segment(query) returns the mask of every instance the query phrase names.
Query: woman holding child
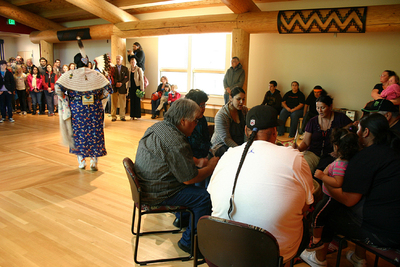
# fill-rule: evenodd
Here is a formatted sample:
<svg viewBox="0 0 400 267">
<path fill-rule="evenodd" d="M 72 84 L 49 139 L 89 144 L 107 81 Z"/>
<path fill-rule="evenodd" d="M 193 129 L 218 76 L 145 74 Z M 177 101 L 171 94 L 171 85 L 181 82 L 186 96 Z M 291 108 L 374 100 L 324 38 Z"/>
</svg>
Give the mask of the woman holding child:
<svg viewBox="0 0 400 267">
<path fill-rule="evenodd" d="M 304 138 L 301 144 L 297 147 L 297 143 L 294 143 L 294 148 L 297 148 L 304 153 L 304 157 L 309 165 L 312 174 L 318 169 L 324 170 L 326 166 L 330 164 L 335 158 L 331 156 L 333 149 L 330 139 L 331 133 L 333 128 L 340 128 L 348 125 L 352 123 L 351 119 L 347 117 L 344 113 L 336 112 L 332 110 L 333 99 L 328 95 L 324 95 L 319 97 L 316 101 L 316 108 L 319 115 L 310 119 L 305 128 Z"/>
<path fill-rule="evenodd" d="M 323 248 L 312 252 L 304 251 L 300 257 L 311 266 L 327 266 L 326 257 L 328 246 L 335 233 L 343 235 L 348 238 L 360 240 L 368 244 L 380 247 L 400 248 L 400 215 L 398 211 L 400 206 L 400 195 L 397 190 L 400 186 L 400 141 L 397 135 L 391 131 L 387 120 L 383 115 L 376 113 L 362 118 L 359 123 L 357 133 L 362 150 L 355 155 L 349 162 L 344 177 L 342 187 L 333 187 L 326 185 L 327 191 L 334 199 L 343 204 L 330 213 L 322 234 Z M 346 258 L 355 266 L 367 266 L 365 249 L 357 246 L 355 251 L 348 251 Z"/>
<path fill-rule="evenodd" d="M 157 90 L 154 94 L 156 94 L 158 95 L 157 99 L 153 99 L 153 96 L 151 101 L 152 107 L 152 117 L 150 118 L 154 119 L 158 117 L 161 109 L 158 109 L 162 97 L 164 97 L 164 100 L 168 101 L 168 93 L 166 96 L 164 95 L 166 86 L 169 92 L 170 86 L 168 83 L 168 80 L 166 76 L 162 76 L 160 80 L 161 83 L 158 85 Z"/>
</svg>

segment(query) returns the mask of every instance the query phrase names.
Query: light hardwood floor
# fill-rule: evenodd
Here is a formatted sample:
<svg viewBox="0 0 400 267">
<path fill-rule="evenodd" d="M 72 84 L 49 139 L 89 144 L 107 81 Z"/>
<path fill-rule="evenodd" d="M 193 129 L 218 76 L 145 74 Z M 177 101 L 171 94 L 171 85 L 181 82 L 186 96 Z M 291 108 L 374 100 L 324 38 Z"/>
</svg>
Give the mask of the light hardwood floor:
<svg viewBox="0 0 400 267">
<path fill-rule="evenodd" d="M 75 156 L 68 153 L 68 148 L 61 145 L 58 127 L 58 116 L 52 117 L 14 114 L 15 123 L 5 122 L 0 125 L 0 267 L 14 266 L 32 267 L 53 266 L 113 266 L 117 267 L 134 266 L 133 253 L 135 237 L 130 233 L 132 210 L 132 201 L 130 195 L 130 189 L 122 163 L 124 156 L 134 159 L 138 143 L 145 130 L 155 122 L 147 115 L 138 120 L 111 122 L 110 117 L 106 116 L 105 138 L 108 155 L 99 159 L 99 171 L 80 170 Z M 143 237 L 139 252 L 139 259 L 147 259 L 185 254 L 176 246 L 181 234 L 163 234 Z M 143 228 L 148 229 L 158 227 L 171 227 L 174 215 L 150 215 L 144 219 Z M 193 261 L 161 263 L 155 266 L 193 266 Z M 333 266 L 335 254 L 328 262 Z M 343 266 L 351 266 L 343 258 Z M 303 263 L 295 266 L 308 266 Z"/>
</svg>

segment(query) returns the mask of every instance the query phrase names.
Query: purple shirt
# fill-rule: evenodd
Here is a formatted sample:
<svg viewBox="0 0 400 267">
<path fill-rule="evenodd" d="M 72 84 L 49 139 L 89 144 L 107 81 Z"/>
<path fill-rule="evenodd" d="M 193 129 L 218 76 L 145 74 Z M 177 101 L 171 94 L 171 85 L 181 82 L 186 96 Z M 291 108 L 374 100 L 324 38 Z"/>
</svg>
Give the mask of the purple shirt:
<svg viewBox="0 0 400 267">
<path fill-rule="evenodd" d="M 307 150 L 311 152 L 320 157 L 323 155 L 326 155 L 334 151 L 330 140 L 330 136 L 333 128 L 340 128 L 345 126 L 351 123 L 351 119 L 347 117 L 344 113 L 334 112 L 334 118 L 331 124 L 331 127 L 326 131 L 322 131 L 318 122 L 318 116 L 313 117 L 306 125 L 305 131 L 312 134 L 311 138 L 311 142 Z"/>
</svg>

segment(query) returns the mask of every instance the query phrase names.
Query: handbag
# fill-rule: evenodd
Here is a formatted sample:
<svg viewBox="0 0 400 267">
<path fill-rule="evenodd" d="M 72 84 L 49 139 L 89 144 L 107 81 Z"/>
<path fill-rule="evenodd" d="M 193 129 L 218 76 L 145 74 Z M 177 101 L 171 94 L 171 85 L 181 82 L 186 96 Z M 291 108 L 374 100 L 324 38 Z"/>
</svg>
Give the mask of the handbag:
<svg viewBox="0 0 400 267">
<path fill-rule="evenodd" d="M 136 92 L 136 96 L 140 98 L 143 98 L 145 94 L 145 92 L 140 90 L 141 89 L 137 89 Z"/>
<path fill-rule="evenodd" d="M 160 97 L 161 99 L 161 96 L 162 92 L 160 91 L 161 92 L 156 92 L 152 94 L 152 100 L 155 101 L 159 99 Z"/>
</svg>

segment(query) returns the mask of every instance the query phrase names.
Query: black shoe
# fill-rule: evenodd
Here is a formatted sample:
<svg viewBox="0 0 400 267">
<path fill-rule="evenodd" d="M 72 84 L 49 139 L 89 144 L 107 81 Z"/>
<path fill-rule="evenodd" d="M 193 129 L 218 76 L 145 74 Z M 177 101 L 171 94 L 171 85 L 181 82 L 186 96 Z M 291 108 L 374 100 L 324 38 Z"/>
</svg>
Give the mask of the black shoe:
<svg viewBox="0 0 400 267">
<path fill-rule="evenodd" d="M 154 115 L 152 115 L 151 119 L 155 119 L 157 117 Z"/>
<path fill-rule="evenodd" d="M 185 252 L 190 254 L 191 253 L 191 249 L 190 246 L 187 246 L 181 243 L 181 241 L 178 241 L 178 247 Z M 204 259 L 204 257 L 200 251 L 198 249 L 197 254 L 198 259 Z"/>
<path fill-rule="evenodd" d="M 124 118 L 119 119 L 122 121 L 126 121 L 126 119 Z"/>
<path fill-rule="evenodd" d="M 180 226 L 181 218 L 176 218 L 173 223 L 174 226 L 178 228 L 180 228 Z M 182 220 L 182 228 L 187 228 L 189 225 L 189 220 Z"/>
<path fill-rule="evenodd" d="M 116 120 L 116 118 L 112 118 L 112 122 L 115 122 Z"/>
</svg>

